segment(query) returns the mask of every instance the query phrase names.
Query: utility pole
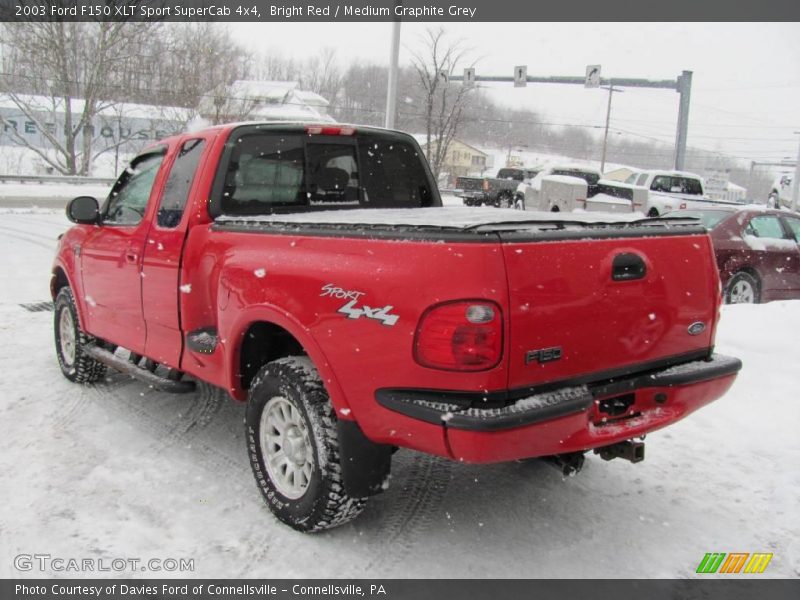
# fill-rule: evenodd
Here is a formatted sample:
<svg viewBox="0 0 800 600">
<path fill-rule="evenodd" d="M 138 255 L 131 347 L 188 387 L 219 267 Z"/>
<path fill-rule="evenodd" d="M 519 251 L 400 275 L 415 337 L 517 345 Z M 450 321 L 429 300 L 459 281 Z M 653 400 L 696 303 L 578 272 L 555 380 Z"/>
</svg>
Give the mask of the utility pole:
<svg viewBox="0 0 800 600">
<path fill-rule="evenodd" d="M 676 138 L 675 167 L 676 170 L 683 170 L 685 162 L 685 158 L 687 141 L 691 86 L 693 72 L 684 70 L 678 78 L 676 91 L 680 94 L 679 109 Z"/>
<path fill-rule="evenodd" d="M 609 130 L 612 99 L 612 97 L 614 92 L 623 92 L 624 90 L 614 87 L 613 82 L 606 88 L 602 88 L 608 90 L 608 100 L 603 145 L 602 151 L 601 166 L 600 170 L 602 174 L 605 170 L 605 164 L 606 160 L 608 136 Z"/>
<path fill-rule="evenodd" d="M 797 211 L 800 200 L 800 144 L 798 150 L 798 158 L 795 166 L 795 170 L 792 184 L 791 203 L 790 207 L 792 211 Z M 797 136 L 800 132 L 795 132 Z"/>
<path fill-rule="evenodd" d="M 390 63 L 388 79 L 385 124 L 386 129 L 395 129 L 396 105 L 398 74 L 399 51 L 400 43 L 400 18 L 396 17 L 392 24 L 392 31 L 390 55 Z M 394 6 L 402 6 L 402 0 L 397 0 Z"/>
</svg>

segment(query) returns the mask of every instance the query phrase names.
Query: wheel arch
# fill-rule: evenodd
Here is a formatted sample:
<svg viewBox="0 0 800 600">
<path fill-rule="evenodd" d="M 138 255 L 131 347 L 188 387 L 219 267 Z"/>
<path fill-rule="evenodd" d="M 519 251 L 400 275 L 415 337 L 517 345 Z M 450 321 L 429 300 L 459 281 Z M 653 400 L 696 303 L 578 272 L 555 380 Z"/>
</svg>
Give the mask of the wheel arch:
<svg viewBox="0 0 800 600">
<path fill-rule="evenodd" d="M 261 367 L 268 362 L 289 356 L 300 354 L 308 356 L 317 370 L 329 396 L 332 404 L 337 412 L 350 408 L 334 372 L 325 355 L 310 331 L 294 318 L 272 307 L 258 306 L 243 312 L 231 329 L 231 333 L 225 337 L 236 341 L 228 349 L 227 365 L 229 388 L 236 400 L 246 400 L 250 382 Z"/>
<path fill-rule="evenodd" d="M 59 292 L 65 287 L 70 287 L 73 293 L 80 328 L 87 332 L 87 328 L 84 316 L 85 314 L 85 302 L 82 294 L 68 274 L 69 270 L 62 265 L 59 260 L 53 267 L 51 272 L 50 289 L 51 297 L 54 302 L 57 297 Z"/>
</svg>

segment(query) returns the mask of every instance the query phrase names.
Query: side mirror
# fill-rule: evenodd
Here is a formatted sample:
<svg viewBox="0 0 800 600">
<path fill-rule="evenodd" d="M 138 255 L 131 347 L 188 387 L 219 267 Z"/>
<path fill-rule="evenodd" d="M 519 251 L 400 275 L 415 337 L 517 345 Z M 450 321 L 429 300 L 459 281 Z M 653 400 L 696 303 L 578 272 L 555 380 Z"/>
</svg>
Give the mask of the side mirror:
<svg viewBox="0 0 800 600">
<path fill-rule="evenodd" d="M 72 199 L 67 205 L 66 210 L 66 215 L 69 220 L 75 223 L 82 224 L 94 224 L 98 222 L 99 218 L 99 205 L 96 198 L 89 196 L 80 196 Z"/>
</svg>

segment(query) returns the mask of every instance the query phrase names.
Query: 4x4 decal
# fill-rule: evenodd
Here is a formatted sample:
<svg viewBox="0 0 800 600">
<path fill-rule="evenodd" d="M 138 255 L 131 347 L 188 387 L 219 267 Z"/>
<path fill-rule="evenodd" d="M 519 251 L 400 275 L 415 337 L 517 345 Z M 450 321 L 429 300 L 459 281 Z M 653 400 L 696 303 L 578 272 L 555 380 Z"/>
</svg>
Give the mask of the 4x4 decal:
<svg viewBox="0 0 800 600">
<path fill-rule="evenodd" d="M 360 297 L 366 295 L 362 291 L 346 290 L 332 284 L 327 284 L 321 288 L 322 290 L 321 297 L 331 297 L 350 300 L 336 311 L 350 319 L 358 319 L 363 317 L 380 321 L 383 325 L 390 326 L 394 326 L 399 319 L 399 315 L 389 314 L 393 307 L 392 305 L 374 308 L 364 304 L 360 306 L 358 305 Z"/>
</svg>

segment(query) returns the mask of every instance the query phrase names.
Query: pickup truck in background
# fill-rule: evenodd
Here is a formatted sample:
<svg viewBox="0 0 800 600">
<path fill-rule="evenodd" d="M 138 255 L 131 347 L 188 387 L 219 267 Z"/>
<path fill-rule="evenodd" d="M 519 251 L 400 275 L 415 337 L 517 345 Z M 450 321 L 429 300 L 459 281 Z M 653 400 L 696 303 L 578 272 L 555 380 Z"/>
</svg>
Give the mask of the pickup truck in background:
<svg viewBox="0 0 800 600">
<path fill-rule="evenodd" d="M 458 177 L 456 181 L 456 196 L 462 198 L 464 205 L 469 206 L 475 206 L 488 205 L 500 208 L 514 208 L 515 191 L 520 182 L 534 178 L 538 172 L 538 169 L 516 168 L 503 168 L 498 171 L 496 178 Z"/>
<path fill-rule="evenodd" d="M 777 178 L 773 183 L 767 201 L 767 206 L 771 208 L 791 208 L 792 184 L 793 176 L 784 174 Z"/>
<path fill-rule="evenodd" d="M 651 217 L 657 217 L 671 211 L 686 209 L 694 210 L 716 205 L 741 206 L 741 203 L 723 200 L 713 200 L 705 194 L 703 178 L 691 172 L 648 170 L 634 173 L 627 178 L 624 183 L 615 183 L 611 186 L 621 190 L 643 188 L 647 191 L 646 214 Z"/>
<path fill-rule="evenodd" d="M 99 381 L 109 366 L 169 392 L 190 392 L 198 383 L 222 389 L 236 401 L 246 402 L 244 443 L 258 488 L 275 517 L 299 531 L 315 531 L 337 526 L 359 515 L 369 497 L 387 488 L 392 455 L 398 446 L 472 464 L 551 456 L 569 473 L 580 468 L 586 452 L 637 462 L 645 456 L 640 437 L 676 422 L 726 393 L 742 363 L 713 353 L 721 297 L 710 238 L 696 220 L 620 218 L 612 223 L 604 216 L 442 207 L 436 184 L 416 142 L 408 135 L 381 129 L 324 124 L 225 124 L 157 141 L 130 163 L 103 204 L 85 195 L 69 202 L 66 215 L 76 224 L 61 237 L 51 274 L 56 356 L 64 377 L 79 384 Z"/>
</svg>

